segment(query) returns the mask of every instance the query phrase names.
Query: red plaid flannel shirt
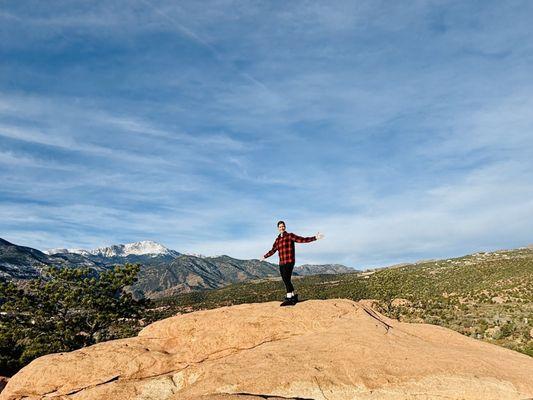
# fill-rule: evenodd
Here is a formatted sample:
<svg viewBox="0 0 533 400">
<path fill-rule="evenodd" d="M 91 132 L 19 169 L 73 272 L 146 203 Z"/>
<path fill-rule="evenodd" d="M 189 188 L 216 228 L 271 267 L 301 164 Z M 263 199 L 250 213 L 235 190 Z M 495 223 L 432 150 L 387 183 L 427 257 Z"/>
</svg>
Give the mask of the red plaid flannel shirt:
<svg viewBox="0 0 533 400">
<path fill-rule="evenodd" d="M 274 254 L 277 250 L 279 253 L 279 265 L 295 262 L 295 242 L 301 243 L 305 243 L 317 240 L 315 236 L 309 237 L 302 237 L 297 235 L 293 233 L 284 232 L 282 237 L 280 233 L 275 241 L 271 250 L 264 255 L 265 258 L 267 258 Z"/>
</svg>

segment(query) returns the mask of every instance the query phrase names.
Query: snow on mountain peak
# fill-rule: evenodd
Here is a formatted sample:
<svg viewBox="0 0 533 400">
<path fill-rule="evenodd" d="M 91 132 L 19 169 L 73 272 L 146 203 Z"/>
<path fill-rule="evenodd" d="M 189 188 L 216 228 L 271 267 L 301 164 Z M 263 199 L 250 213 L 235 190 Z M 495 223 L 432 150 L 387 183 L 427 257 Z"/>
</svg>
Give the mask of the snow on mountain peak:
<svg viewBox="0 0 533 400">
<path fill-rule="evenodd" d="M 90 250 L 78 249 L 51 249 L 44 252 L 48 254 L 65 253 L 71 253 L 87 255 L 110 257 L 116 257 L 114 256 L 125 257 L 131 255 L 150 255 L 155 256 L 162 255 L 179 256 L 178 252 L 170 249 L 156 242 L 149 240 L 145 240 L 143 241 L 135 242 L 131 243 L 114 245 L 106 247 L 102 247 Z"/>
<path fill-rule="evenodd" d="M 61 254 L 71 253 L 85 255 L 90 255 L 90 252 L 84 249 L 78 248 L 73 248 L 69 249 L 65 248 L 54 248 L 50 249 L 47 249 L 42 252 L 48 255 Z"/>
<path fill-rule="evenodd" d="M 133 254 L 137 255 L 152 254 L 171 254 L 173 251 L 160 244 L 156 242 L 148 240 L 143 241 L 130 243 L 123 245 L 123 252 L 128 255 Z"/>
</svg>

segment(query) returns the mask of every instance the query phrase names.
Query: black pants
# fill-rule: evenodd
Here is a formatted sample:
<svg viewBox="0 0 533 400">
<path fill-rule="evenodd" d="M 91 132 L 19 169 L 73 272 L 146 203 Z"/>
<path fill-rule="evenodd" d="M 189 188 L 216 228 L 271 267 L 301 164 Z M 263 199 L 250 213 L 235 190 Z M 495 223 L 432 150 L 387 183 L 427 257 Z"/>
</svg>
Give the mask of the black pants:
<svg viewBox="0 0 533 400">
<path fill-rule="evenodd" d="M 293 269 L 295 264 L 295 262 L 290 262 L 292 263 L 282 264 L 279 265 L 280 269 L 280 273 L 287 290 L 287 293 L 294 291 L 294 288 L 291 282 L 291 278 Z"/>
</svg>

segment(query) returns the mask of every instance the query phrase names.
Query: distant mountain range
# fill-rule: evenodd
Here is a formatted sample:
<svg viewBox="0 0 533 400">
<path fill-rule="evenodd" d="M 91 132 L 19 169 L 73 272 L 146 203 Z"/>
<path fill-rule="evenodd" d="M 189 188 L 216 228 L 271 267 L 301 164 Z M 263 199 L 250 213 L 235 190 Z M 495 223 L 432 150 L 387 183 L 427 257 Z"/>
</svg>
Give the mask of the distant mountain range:
<svg viewBox="0 0 533 400">
<path fill-rule="evenodd" d="M 84 266 L 93 268 L 96 270 L 104 270 L 105 268 L 103 264 L 95 262 L 88 258 L 79 254 L 61 253 L 50 255 L 33 248 L 16 245 L 0 238 L 0 279 L 8 280 L 31 279 L 40 276 L 44 267 L 51 265 L 56 265 L 61 267 L 74 266 Z"/>
<path fill-rule="evenodd" d="M 142 241 L 133 243 L 113 245 L 90 250 L 57 248 L 44 251 L 17 245 L 0 238 L 0 280 L 26 280 L 40 276 L 44 267 L 50 265 L 56 265 L 62 267 L 89 267 L 98 272 L 108 269 L 114 265 L 128 263 L 138 263 L 142 265 L 137 282 L 129 289 L 136 298 L 146 297 L 151 298 L 165 297 L 187 292 L 219 288 L 234 283 L 272 277 L 279 277 L 279 267 L 274 264 L 257 260 L 239 260 L 226 255 L 211 257 L 195 254 L 183 254 L 152 241 Z M 293 275 L 335 274 L 340 273 L 357 272 L 353 269 L 339 264 L 307 265 L 294 267 Z"/>
</svg>

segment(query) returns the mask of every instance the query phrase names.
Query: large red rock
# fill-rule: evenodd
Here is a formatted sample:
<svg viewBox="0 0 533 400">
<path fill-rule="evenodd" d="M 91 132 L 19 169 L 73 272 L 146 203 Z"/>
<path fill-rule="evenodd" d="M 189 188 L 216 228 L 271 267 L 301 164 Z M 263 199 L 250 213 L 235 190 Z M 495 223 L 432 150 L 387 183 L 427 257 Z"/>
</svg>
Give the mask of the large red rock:
<svg viewBox="0 0 533 400">
<path fill-rule="evenodd" d="M 0 395 L 0 399 L 154 399 L 255 400 L 259 398 L 276 399 L 399 399 L 444 399 L 521 400 L 533 396 L 533 358 L 525 355 L 471 338 L 442 327 L 426 324 L 403 323 L 388 318 L 373 310 L 370 301 L 356 302 L 344 299 L 304 301 L 293 307 L 280 307 L 278 302 L 245 304 L 184 314 L 156 322 L 144 328 L 137 337 L 106 342 L 68 353 L 52 354 L 36 359 L 13 377 Z"/>
</svg>

